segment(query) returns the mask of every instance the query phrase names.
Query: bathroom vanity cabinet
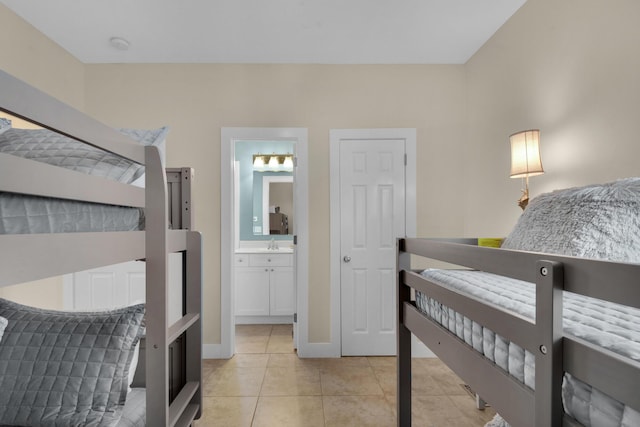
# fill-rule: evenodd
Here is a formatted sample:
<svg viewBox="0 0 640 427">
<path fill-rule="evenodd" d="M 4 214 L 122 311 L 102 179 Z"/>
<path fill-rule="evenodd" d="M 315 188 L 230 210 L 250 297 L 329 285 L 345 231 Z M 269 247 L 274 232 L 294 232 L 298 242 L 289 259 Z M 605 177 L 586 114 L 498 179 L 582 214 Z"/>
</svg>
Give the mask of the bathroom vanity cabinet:
<svg viewBox="0 0 640 427">
<path fill-rule="evenodd" d="M 292 253 L 266 253 L 238 253 L 234 254 L 235 272 L 235 309 L 236 323 L 291 323 L 292 317 L 295 310 L 295 286 Z"/>
</svg>

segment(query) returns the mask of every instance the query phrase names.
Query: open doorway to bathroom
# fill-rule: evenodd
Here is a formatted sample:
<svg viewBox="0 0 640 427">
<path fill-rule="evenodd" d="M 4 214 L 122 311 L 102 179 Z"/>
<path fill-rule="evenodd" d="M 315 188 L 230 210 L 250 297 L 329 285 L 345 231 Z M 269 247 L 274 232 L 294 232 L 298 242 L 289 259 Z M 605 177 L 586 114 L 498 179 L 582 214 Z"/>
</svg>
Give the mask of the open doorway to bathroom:
<svg viewBox="0 0 640 427">
<path fill-rule="evenodd" d="M 300 341 L 306 342 L 307 228 L 306 170 L 302 170 L 306 162 L 306 128 L 222 128 L 222 166 L 221 170 L 222 192 L 221 221 L 221 339 L 223 357 L 229 357 L 238 352 L 292 352 L 300 346 Z M 303 318 L 305 322 L 304 330 L 300 328 Z"/>
<path fill-rule="evenodd" d="M 293 351 L 293 328 L 295 308 L 295 247 L 293 239 L 295 224 L 294 167 L 295 142 L 288 140 L 241 139 L 234 142 L 234 217 L 233 283 L 236 341 L 235 352 L 265 352 L 271 337 L 272 325 L 288 325 L 291 334 L 279 334 L 280 345 L 286 345 L 288 351 Z"/>
</svg>

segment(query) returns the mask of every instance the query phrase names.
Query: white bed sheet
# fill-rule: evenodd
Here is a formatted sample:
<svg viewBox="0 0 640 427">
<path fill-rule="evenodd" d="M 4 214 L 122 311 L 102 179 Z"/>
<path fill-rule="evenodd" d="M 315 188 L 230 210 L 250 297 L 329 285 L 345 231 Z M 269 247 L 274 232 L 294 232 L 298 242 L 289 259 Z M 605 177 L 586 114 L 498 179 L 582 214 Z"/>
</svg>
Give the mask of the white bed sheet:
<svg viewBox="0 0 640 427">
<path fill-rule="evenodd" d="M 575 336 L 634 360 L 640 361 L 640 309 L 624 306 L 565 292 L 564 299 L 563 325 L 565 334 Z M 416 305 L 424 313 L 439 323 L 493 362 L 532 389 L 535 385 L 535 359 L 534 355 L 490 330 L 419 292 L 416 292 Z M 421 274 L 433 282 L 513 311 L 531 319 L 535 319 L 535 284 L 478 271 L 462 270 L 444 270 L 428 269 Z M 563 383 L 563 402 L 567 413 L 586 426 L 640 426 L 640 412 L 624 405 L 566 374 Z"/>
</svg>

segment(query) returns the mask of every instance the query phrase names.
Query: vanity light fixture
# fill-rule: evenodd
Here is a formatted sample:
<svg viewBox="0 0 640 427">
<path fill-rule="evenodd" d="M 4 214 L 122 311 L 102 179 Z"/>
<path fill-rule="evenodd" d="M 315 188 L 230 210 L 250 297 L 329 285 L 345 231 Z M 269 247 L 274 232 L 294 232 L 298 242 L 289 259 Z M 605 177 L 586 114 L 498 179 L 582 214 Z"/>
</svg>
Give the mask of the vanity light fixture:
<svg viewBox="0 0 640 427">
<path fill-rule="evenodd" d="M 276 153 L 269 155 L 263 155 L 259 154 L 253 155 L 253 169 L 257 171 L 284 172 L 291 172 L 293 169 L 293 156 L 290 154 L 277 154 Z"/>
<path fill-rule="evenodd" d="M 523 194 L 518 201 L 518 205 L 524 210 L 528 204 L 529 198 L 528 180 L 530 176 L 534 176 L 544 174 L 540 156 L 540 131 L 536 129 L 523 131 L 513 134 L 509 137 L 511 148 L 511 169 L 510 178 L 523 178 L 524 184 Z"/>
</svg>

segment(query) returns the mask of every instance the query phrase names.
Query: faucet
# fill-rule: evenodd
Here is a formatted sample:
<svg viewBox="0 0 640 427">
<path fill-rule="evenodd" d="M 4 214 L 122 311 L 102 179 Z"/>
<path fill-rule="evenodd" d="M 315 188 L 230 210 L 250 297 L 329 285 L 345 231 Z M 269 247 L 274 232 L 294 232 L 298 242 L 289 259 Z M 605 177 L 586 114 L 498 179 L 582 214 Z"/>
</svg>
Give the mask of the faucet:
<svg viewBox="0 0 640 427">
<path fill-rule="evenodd" d="M 270 242 L 268 246 L 268 250 L 278 250 L 278 244 L 276 242 L 274 238 L 271 238 Z"/>
</svg>

